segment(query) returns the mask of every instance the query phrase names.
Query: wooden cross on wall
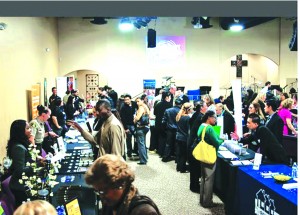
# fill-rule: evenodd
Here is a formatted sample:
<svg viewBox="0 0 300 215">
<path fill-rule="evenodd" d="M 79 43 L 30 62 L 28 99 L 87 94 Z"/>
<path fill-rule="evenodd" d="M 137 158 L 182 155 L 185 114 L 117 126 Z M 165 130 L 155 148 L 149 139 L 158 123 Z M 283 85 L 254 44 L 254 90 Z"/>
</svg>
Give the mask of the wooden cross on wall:
<svg viewBox="0 0 300 215">
<path fill-rule="evenodd" d="M 236 61 L 231 61 L 231 65 L 232 67 L 236 67 L 236 77 L 242 77 L 242 67 L 244 66 L 248 66 L 248 61 L 246 60 L 242 60 L 242 55 L 237 55 L 236 57 Z"/>
</svg>

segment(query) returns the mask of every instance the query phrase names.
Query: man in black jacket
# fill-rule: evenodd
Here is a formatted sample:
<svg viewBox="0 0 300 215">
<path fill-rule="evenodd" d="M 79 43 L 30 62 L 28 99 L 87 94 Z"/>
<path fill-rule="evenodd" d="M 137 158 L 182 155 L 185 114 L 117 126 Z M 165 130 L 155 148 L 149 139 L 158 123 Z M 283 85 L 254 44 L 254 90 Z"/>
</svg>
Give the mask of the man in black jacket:
<svg viewBox="0 0 300 215">
<path fill-rule="evenodd" d="M 280 144 L 282 144 L 283 136 L 283 129 L 284 123 L 280 116 L 278 115 L 276 111 L 278 106 L 276 105 L 278 104 L 276 100 L 275 99 L 271 99 L 266 101 L 266 104 L 264 109 L 266 114 L 270 115 L 269 116 L 267 120 L 265 125 L 275 136 Z"/>
<path fill-rule="evenodd" d="M 278 141 L 274 134 L 265 126 L 264 125 L 260 125 L 260 117 L 256 114 L 253 113 L 248 116 L 247 123 L 247 127 L 252 131 L 250 135 L 248 137 L 240 139 L 239 143 L 240 142 L 245 143 L 249 143 L 249 141 L 253 141 L 257 142 L 258 146 L 257 152 L 262 154 L 263 156 L 263 163 L 280 163 L 287 164 L 287 160 L 286 153 L 283 147 Z M 238 135 L 234 133 L 232 135 L 233 140 L 234 139 L 239 139 Z"/>
<path fill-rule="evenodd" d="M 157 104 L 154 108 L 155 122 L 155 127 L 158 137 L 158 154 L 162 157 L 164 152 L 165 146 L 166 134 L 165 127 L 163 127 L 162 122 L 162 120 L 165 110 L 172 107 L 172 105 L 170 101 L 171 99 L 171 94 L 168 92 L 163 92 L 162 95 L 162 100 L 159 102 Z"/>
<path fill-rule="evenodd" d="M 162 160 L 163 162 L 167 162 L 175 159 L 175 144 L 176 138 L 177 126 L 176 117 L 181 108 L 183 100 L 181 97 L 180 97 L 175 100 L 175 106 L 167 109 L 164 113 L 162 120 L 162 124 L 165 125 L 167 137 L 166 138 L 166 144 Z"/>
<path fill-rule="evenodd" d="M 133 119 L 134 121 L 134 116 L 136 112 L 137 108 L 137 107 L 136 103 L 131 101 L 131 97 L 129 94 L 125 94 L 124 97 L 124 103 L 121 108 L 120 111 L 121 120 L 125 130 L 126 134 L 126 141 L 127 155 L 130 159 L 132 156 L 132 151 L 133 153 L 132 146 L 132 138 L 134 134 L 135 129 Z"/>
</svg>

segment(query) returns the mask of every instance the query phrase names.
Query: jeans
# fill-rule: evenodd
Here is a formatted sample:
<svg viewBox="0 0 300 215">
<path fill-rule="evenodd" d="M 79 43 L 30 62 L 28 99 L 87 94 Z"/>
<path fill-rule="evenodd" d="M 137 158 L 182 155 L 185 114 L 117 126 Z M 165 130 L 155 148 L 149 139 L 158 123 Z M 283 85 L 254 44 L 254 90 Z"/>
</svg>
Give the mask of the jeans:
<svg viewBox="0 0 300 215">
<path fill-rule="evenodd" d="M 134 133 L 135 130 L 134 125 L 127 125 L 127 127 L 129 130 L 130 131 L 126 133 L 126 140 L 127 156 L 130 157 L 131 157 L 132 153 L 132 137 Z"/>
<path fill-rule="evenodd" d="M 147 151 L 146 147 L 145 140 L 146 135 L 149 130 L 149 127 L 148 127 L 144 126 L 146 127 L 141 127 L 136 129 L 136 140 L 138 144 L 138 148 L 140 161 L 142 163 L 147 163 L 148 156 L 147 155 Z"/>
</svg>

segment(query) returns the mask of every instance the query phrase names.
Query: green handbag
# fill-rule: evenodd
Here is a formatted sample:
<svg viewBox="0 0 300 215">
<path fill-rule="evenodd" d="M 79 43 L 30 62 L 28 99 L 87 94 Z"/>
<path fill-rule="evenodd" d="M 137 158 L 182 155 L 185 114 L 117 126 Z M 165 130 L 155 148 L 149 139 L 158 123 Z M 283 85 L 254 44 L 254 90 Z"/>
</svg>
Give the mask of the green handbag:
<svg viewBox="0 0 300 215">
<path fill-rule="evenodd" d="M 207 164 L 214 164 L 216 161 L 217 156 L 215 147 L 205 142 L 204 138 L 206 130 L 207 124 L 203 129 L 200 142 L 197 145 L 194 149 L 192 153 L 195 159 Z"/>
</svg>

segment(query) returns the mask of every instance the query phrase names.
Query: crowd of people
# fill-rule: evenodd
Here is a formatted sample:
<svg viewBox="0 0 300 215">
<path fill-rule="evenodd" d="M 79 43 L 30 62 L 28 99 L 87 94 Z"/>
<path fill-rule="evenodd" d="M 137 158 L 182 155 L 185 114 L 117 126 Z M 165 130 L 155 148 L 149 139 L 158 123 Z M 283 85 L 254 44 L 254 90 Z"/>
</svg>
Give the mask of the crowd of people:
<svg viewBox="0 0 300 215">
<path fill-rule="evenodd" d="M 42 156 L 42 151 L 54 153 L 52 146 L 58 136 L 64 137 L 71 126 L 79 131 L 83 137 L 92 145 L 97 158 L 86 174 L 86 182 L 94 187 L 99 194 L 103 205 L 103 214 L 160 214 L 156 205 L 149 197 L 141 196 L 133 185 L 134 175 L 125 160 L 136 160 L 138 165 L 146 165 L 149 160 L 148 153 L 157 153 L 163 162 L 176 161 L 176 170 L 180 173 L 190 173 L 189 189 L 193 192 L 200 193 L 200 204 L 204 207 L 214 207 L 212 199 L 215 164 L 208 164 L 198 161 L 193 157 L 192 152 L 199 139 L 205 126 L 205 139 L 207 143 L 214 146 L 216 151 L 225 139 L 235 139 L 254 151 L 263 154 L 263 162 L 270 163 L 289 163 L 282 144 L 283 135 L 297 135 L 297 94 L 293 94 L 291 98 L 287 98 L 282 92 L 275 96 L 269 89 L 270 83 L 266 83 L 266 87 L 256 95 L 250 88 L 243 100 L 243 116 L 246 123 L 243 128 L 243 136 L 239 137 L 236 132 L 235 120 L 233 116 L 234 110 L 232 93 L 226 98 L 221 96 L 214 100 L 209 94 L 203 95 L 200 101 L 190 102 L 188 97 L 173 87 L 161 89 L 158 96 L 154 98 L 150 105 L 146 94 L 133 98 L 127 93 L 118 98 L 118 94 L 108 86 L 98 88 L 99 99 L 94 106 L 89 106 L 93 111 L 94 116 L 93 133 L 85 130 L 75 119 L 86 114 L 85 100 L 79 96 L 79 90 L 68 90 L 63 98 L 57 97 L 57 89 L 53 86 L 48 107 L 41 105 L 37 106 L 38 116 L 29 122 L 22 120 L 17 120 L 12 123 L 7 148 L 7 155 L 12 159 L 10 187 L 16 198 L 16 205 L 19 206 L 27 199 L 24 187 L 19 181 L 23 173 L 27 175 L 32 174 L 33 169 L 25 165 L 28 162 L 40 162 L 44 159 L 40 157 L 33 161 L 28 150 L 29 145 L 35 145 Z M 142 198 L 146 202 L 143 207 L 139 206 L 132 208 L 133 202 Z M 213 127 L 217 124 L 221 126 L 223 135 L 219 135 Z M 147 133 L 151 133 L 149 147 L 147 149 L 146 138 Z"/>
</svg>

